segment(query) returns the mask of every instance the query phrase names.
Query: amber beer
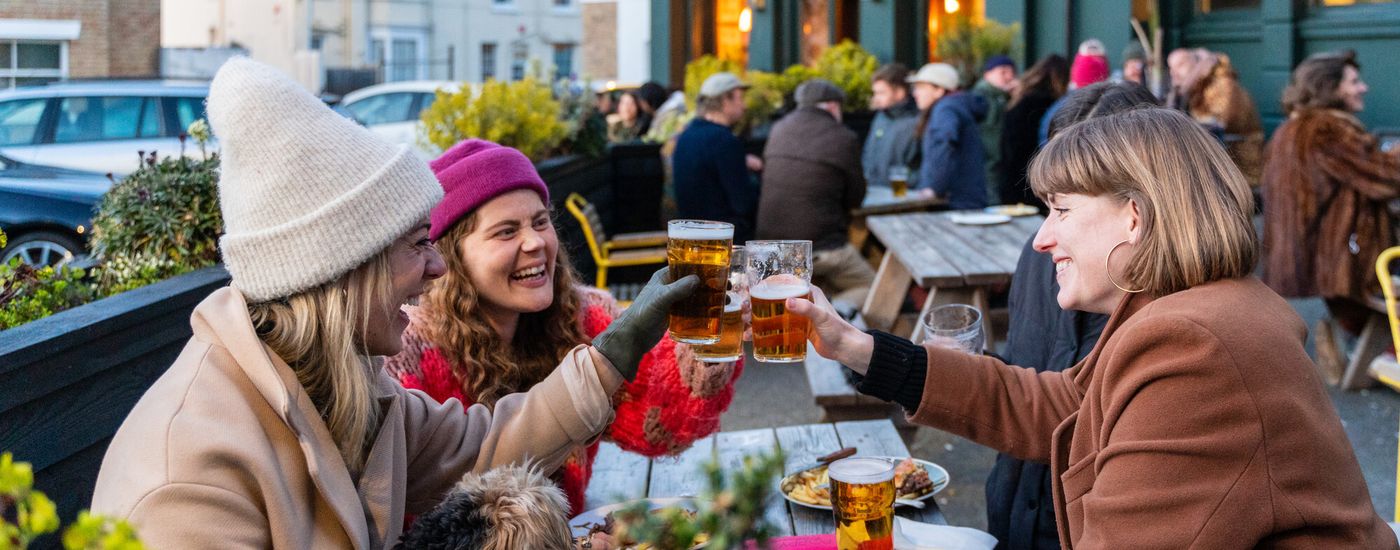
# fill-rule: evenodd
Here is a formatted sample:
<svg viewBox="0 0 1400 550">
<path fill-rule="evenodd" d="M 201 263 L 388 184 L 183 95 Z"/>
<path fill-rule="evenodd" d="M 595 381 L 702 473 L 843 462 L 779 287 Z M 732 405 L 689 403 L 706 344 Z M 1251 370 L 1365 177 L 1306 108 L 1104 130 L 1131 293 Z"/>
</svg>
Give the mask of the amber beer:
<svg viewBox="0 0 1400 550">
<path fill-rule="evenodd" d="M 779 275 L 768 279 L 750 288 L 751 312 L 753 327 L 754 355 L 757 360 L 767 362 L 799 362 L 805 360 L 810 322 L 807 318 L 787 312 L 785 303 L 788 298 L 800 298 L 811 300 L 810 285 L 799 279 L 787 281 L 785 276 Z"/>
<path fill-rule="evenodd" d="M 909 175 L 909 169 L 904 166 L 896 166 L 890 168 L 889 179 L 893 196 L 897 198 L 905 197 L 907 193 L 907 187 Z"/>
<path fill-rule="evenodd" d="M 743 297 L 738 293 L 730 290 L 721 319 L 721 333 L 719 341 L 713 344 L 695 346 L 694 351 L 697 358 L 704 362 L 727 362 L 736 361 L 743 355 L 742 341 L 744 329 L 742 314 Z"/>
<path fill-rule="evenodd" d="M 837 545 L 840 550 L 893 550 L 893 524 L 895 492 L 894 481 L 894 465 L 885 459 L 860 457 L 854 457 L 840 460 L 831 464 L 828 470 L 831 486 L 832 508 L 836 523 Z"/>
<path fill-rule="evenodd" d="M 725 304 L 727 279 L 734 226 L 728 223 L 696 220 L 673 220 L 668 225 L 667 259 L 672 275 L 677 279 L 693 274 L 700 278 L 700 286 L 688 297 L 677 301 L 671 308 L 669 314 L 669 333 L 672 340 L 690 344 L 711 344 L 720 341 L 721 319 Z"/>
</svg>

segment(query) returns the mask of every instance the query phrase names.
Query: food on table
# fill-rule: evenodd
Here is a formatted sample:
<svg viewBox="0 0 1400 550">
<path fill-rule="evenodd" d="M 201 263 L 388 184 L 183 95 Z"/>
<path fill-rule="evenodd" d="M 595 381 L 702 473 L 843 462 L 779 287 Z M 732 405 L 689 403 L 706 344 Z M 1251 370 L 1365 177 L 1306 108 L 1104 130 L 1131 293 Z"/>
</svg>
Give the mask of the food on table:
<svg viewBox="0 0 1400 550">
<path fill-rule="evenodd" d="M 783 479 L 779 487 L 788 497 L 803 503 L 819 506 L 831 506 L 830 483 L 826 465 L 816 468 L 796 473 Z M 911 458 L 905 458 L 896 465 L 894 480 L 897 498 L 910 500 L 922 497 L 933 491 L 934 485 L 926 469 Z"/>
<path fill-rule="evenodd" d="M 618 525 L 613 513 L 607 513 L 602 524 L 594 523 L 587 523 L 579 526 L 588 528 L 587 534 L 575 538 L 575 542 L 579 543 L 590 540 L 595 534 L 600 532 L 618 538 L 616 533 Z M 620 546 L 614 547 L 618 550 L 650 550 L 654 547 L 648 543 L 642 543 L 625 538 L 616 541 Z M 679 509 L 657 508 L 650 511 L 651 514 L 658 514 L 664 512 L 678 511 L 689 519 L 694 520 L 697 515 L 696 511 L 685 509 Z M 695 548 L 701 548 L 708 543 L 709 535 L 705 533 L 701 533 L 695 537 Z"/>
</svg>

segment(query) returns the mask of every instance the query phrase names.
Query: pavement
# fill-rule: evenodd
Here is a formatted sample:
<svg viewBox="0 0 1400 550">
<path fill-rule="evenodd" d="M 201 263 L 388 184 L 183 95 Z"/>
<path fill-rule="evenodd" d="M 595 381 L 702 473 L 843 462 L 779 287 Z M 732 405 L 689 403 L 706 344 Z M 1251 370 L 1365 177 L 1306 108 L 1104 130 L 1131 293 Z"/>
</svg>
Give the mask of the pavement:
<svg viewBox="0 0 1400 550">
<path fill-rule="evenodd" d="M 1397 429 L 1400 425 L 1400 395 L 1381 385 L 1372 389 L 1348 393 L 1329 387 L 1329 394 L 1342 420 L 1368 484 L 1374 505 L 1379 515 L 1389 521 L 1395 516 Z M 721 429 L 725 431 L 815 423 L 821 420 L 821 411 L 812 400 L 801 364 L 778 364 L 756 363 L 750 355 L 744 374 L 738 382 L 733 403 L 721 419 Z M 918 428 L 906 441 L 913 456 L 933 461 L 945 467 L 951 474 L 951 485 L 936 497 L 951 524 L 986 529 L 984 483 L 993 463 L 995 451 L 933 428 Z M 1318 298 L 1289 301 L 1310 328 L 1326 314 L 1325 307 Z M 1310 336 L 1307 349 L 1312 353 L 1312 341 Z"/>
</svg>

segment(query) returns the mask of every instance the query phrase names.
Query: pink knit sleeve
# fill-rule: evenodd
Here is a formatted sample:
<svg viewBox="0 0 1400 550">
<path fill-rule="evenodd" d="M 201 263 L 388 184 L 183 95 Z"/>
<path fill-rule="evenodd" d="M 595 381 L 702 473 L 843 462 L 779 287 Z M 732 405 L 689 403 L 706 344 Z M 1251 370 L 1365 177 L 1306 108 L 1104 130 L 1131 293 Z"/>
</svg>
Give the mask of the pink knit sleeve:
<svg viewBox="0 0 1400 550">
<path fill-rule="evenodd" d="M 696 359 L 688 346 L 664 338 L 642 360 L 636 381 L 644 383 L 637 392 L 628 392 L 630 398 L 619 405 L 616 418 L 609 430 L 609 436 L 623 448 L 648 456 L 675 454 L 692 445 L 695 441 L 718 431 L 720 417 L 732 401 L 735 382 L 742 371 L 742 361 L 727 363 L 703 363 Z"/>
</svg>

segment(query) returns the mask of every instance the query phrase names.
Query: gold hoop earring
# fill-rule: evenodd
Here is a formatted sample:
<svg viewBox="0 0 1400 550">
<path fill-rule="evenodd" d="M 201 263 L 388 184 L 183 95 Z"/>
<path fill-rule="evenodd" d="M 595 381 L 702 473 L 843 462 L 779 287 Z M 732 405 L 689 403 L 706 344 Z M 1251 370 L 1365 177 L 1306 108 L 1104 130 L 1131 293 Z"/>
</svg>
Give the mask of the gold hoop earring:
<svg viewBox="0 0 1400 550">
<path fill-rule="evenodd" d="M 1121 286 L 1113 279 L 1109 265 L 1112 254 L 1118 247 L 1129 242 L 1126 238 L 1112 247 L 1105 259 L 1105 274 L 1111 284 L 1121 291 L 1130 294 L 1142 293 L 1146 288 L 1134 290 L 1127 289 Z"/>
</svg>

